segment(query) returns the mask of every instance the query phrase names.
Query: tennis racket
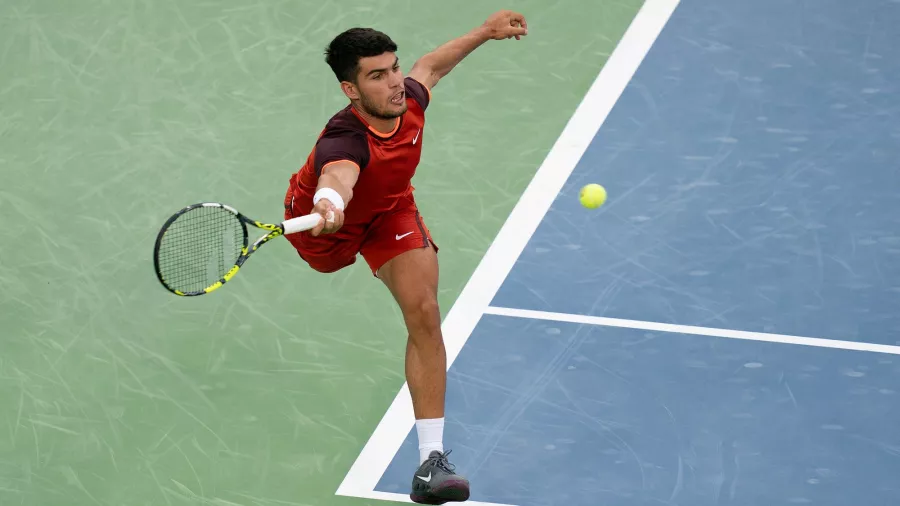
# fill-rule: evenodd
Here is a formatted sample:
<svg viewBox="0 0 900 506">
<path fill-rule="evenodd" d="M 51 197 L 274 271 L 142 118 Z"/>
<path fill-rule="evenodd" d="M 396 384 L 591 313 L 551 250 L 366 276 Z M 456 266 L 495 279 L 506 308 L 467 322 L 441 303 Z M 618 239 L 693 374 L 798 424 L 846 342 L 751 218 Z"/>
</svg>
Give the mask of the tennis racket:
<svg viewBox="0 0 900 506">
<path fill-rule="evenodd" d="M 262 223 L 248 218 L 230 206 L 218 203 L 197 203 L 183 208 L 169 218 L 158 233 L 154 249 L 154 266 L 158 279 L 167 290 L 179 296 L 195 296 L 207 294 L 217 289 L 234 277 L 246 260 L 264 244 L 278 236 L 305 231 L 315 228 L 321 218 L 320 214 L 311 214 L 290 219 L 277 224 Z M 252 245 L 248 244 L 248 225 L 264 230 L 270 231 L 256 240 Z"/>
</svg>

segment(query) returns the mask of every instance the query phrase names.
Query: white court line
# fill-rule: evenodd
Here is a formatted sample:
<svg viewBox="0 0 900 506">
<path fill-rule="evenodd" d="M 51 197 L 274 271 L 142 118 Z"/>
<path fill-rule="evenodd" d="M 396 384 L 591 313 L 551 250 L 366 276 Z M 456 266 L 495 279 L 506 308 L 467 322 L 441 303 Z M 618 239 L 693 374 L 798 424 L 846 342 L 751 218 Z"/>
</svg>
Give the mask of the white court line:
<svg viewBox="0 0 900 506">
<path fill-rule="evenodd" d="M 412 504 L 408 494 L 389 493 L 377 491 L 372 491 L 367 493 L 365 498 L 370 499 L 378 499 L 388 501 L 392 501 L 408 503 Z M 465 506 L 515 506 L 515 505 L 491 503 L 468 500 L 462 504 Z M 409 477 L 413 477 L 411 473 Z"/>
<path fill-rule="evenodd" d="M 646 0 L 533 178 L 443 322 L 442 328 L 447 354 L 447 365 L 449 369 L 546 213 L 679 3 L 679 0 Z M 385 494 L 373 490 L 414 424 L 414 416 L 408 386 L 404 383 L 388 410 L 337 490 L 337 495 L 385 500 Z M 391 501 L 398 495 L 390 494 Z"/>
<path fill-rule="evenodd" d="M 602 317 L 509 308 L 490 306 L 483 312 L 487 314 L 511 317 L 602 326 L 607 326 L 665 332 L 700 335 L 733 339 L 747 340 L 861 351 L 900 355 L 900 346 L 807 337 L 726 329 L 712 328 Z"/>
</svg>

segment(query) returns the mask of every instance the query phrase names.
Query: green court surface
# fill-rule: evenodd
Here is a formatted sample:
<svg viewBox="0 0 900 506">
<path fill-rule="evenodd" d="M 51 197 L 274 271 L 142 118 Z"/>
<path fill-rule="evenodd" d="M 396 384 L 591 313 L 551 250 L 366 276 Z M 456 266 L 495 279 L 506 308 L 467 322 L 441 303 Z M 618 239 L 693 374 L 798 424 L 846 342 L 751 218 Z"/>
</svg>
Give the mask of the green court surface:
<svg viewBox="0 0 900 506">
<path fill-rule="evenodd" d="M 432 91 L 422 164 L 414 182 L 421 210 L 441 249 L 442 307 L 448 310 L 639 7 L 639 1 L 403 2 L 240 2 L 5 0 L 0 7 L 0 210 L 0 328 L 5 339 L 0 364 L 0 505 L 363 505 L 368 501 L 333 494 L 403 382 L 404 328 L 391 297 L 362 262 L 333 276 L 320 275 L 307 268 L 283 239 L 269 245 L 226 287 L 208 296 L 183 300 L 164 291 L 155 278 L 150 260 L 156 231 L 170 213 L 189 203 L 212 200 L 228 203 L 261 221 L 280 220 L 288 177 L 301 165 L 325 120 L 346 102 L 321 54 L 332 36 L 353 25 L 375 26 L 396 38 L 405 71 L 425 51 L 473 27 L 496 9 L 513 8 L 526 14 L 531 34 L 522 41 L 491 42 L 478 50 Z"/>
</svg>

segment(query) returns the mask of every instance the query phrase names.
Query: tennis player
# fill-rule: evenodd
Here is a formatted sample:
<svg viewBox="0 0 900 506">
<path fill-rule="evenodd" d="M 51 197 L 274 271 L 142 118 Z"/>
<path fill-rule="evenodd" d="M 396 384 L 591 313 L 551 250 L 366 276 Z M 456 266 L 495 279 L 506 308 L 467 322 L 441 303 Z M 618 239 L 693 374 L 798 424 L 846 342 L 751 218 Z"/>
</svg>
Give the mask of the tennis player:
<svg viewBox="0 0 900 506">
<path fill-rule="evenodd" d="M 385 284 L 401 308 L 408 332 L 405 372 L 414 407 L 420 459 L 412 481 L 411 499 L 416 503 L 431 504 L 468 500 L 470 493 L 468 480 L 454 472 L 443 446 L 446 373 L 446 355 L 441 330 L 441 319 L 437 298 L 438 274 L 437 247 L 417 208 L 411 182 L 419 163 L 425 138 L 425 114 L 435 85 L 471 52 L 489 40 L 519 39 L 527 34 L 527 22 L 521 14 L 506 10 L 491 15 L 482 25 L 420 57 L 405 78 L 396 54 L 398 47 L 387 34 L 368 28 L 352 28 L 338 35 L 326 48 L 326 59 L 350 103 L 327 122 L 302 168 L 292 176 L 284 202 L 286 219 L 318 212 L 323 218 L 311 232 L 286 236 L 303 260 L 318 272 L 331 273 L 353 264 L 360 253 L 375 276 Z"/>
</svg>

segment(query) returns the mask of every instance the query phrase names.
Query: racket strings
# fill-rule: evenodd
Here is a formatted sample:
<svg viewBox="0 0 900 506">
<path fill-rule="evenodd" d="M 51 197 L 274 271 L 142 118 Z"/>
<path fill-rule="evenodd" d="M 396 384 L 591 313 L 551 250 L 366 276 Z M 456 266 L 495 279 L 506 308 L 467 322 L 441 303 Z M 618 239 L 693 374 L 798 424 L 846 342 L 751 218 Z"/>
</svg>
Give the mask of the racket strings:
<svg viewBox="0 0 900 506">
<path fill-rule="evenodd" d="M 170 224 L 163 236 L 158 253 L 159 269 L 161 276 L 170 288 L 187 293 L 199 291 L 219 281 L 234 265 L 241 253 L 245 238 L 243 225 L 234 214 L 225 209 L 214 207 L 197 207 L 183 214 Z"/>
</svg>

